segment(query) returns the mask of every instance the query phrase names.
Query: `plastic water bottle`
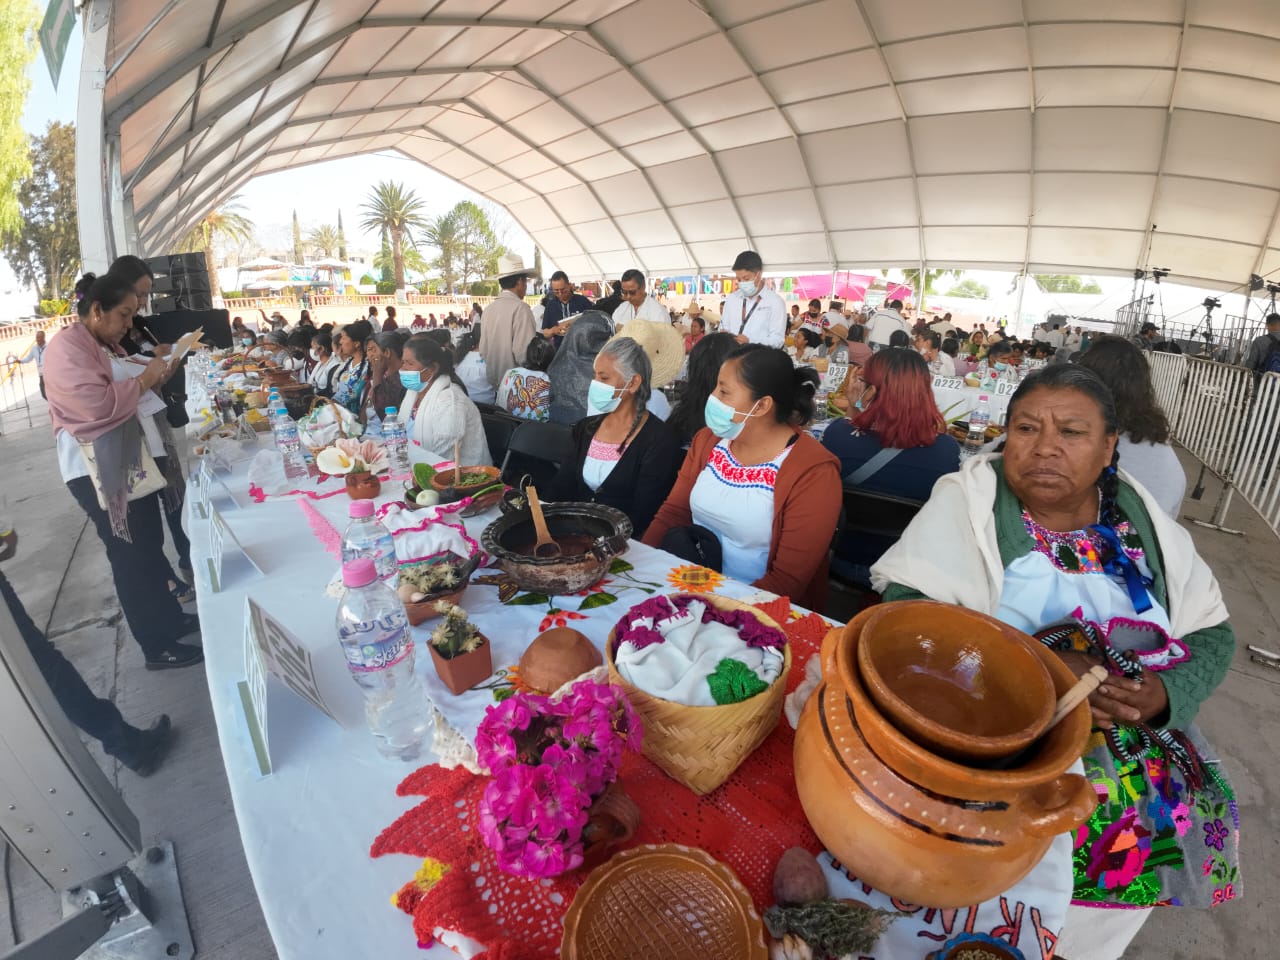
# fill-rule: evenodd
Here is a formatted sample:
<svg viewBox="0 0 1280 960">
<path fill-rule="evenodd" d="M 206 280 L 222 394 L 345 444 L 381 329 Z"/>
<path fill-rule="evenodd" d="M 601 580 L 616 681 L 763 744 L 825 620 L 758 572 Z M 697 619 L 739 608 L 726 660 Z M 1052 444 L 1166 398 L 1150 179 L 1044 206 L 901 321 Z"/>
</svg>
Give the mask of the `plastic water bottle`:
<svg viewBox="0 0 1280 960">
<path fill-rule="evenodd" d="M 986 441 L 986 430 L 991 420 L 991 414 L 989 404 L 989 399 L 987 395 L 979 395 L 977 407 L 969 414 L 968 431 L 966 439 L 966 445 L 974 448 L 982 446 Z"/>
<path fill-rule="evenodd" d="M 379 418 L 375 407 L 371 406 L 366 409 L 366 420 L 364 436 L 371 438 L 383 436 L 383 431 L 382 422 Z"/>
<path fill-rule="evenodd" d="M 390 464 L 392 475 L 409 474 L 412 469 L 408 453 L 408 443 L 406 427 L 398 418 L 396 408 L 387 406 L 384 411 L 384 418 L 382 422 L 382 432 L 383 442 Z"/>
<path fill-rule="evenodd" d="M 278 415 L 279 409 L 283 407 L 283 403 L 276 388 L 272 386 L 268 392 L 267 408 L 269 421 L 274 431 L 274 429 L 278 421 Z"/>
<path fill-rule="evenodd" d="M 301 448 L 301 442 L 296 424 L 283 407 L 277 407 L 272 423 L 274 439 L 278 450 L 283 455 L 285 476 L 291 480 L 307 476 L 308 470 Z"/>
<path fill-rule="evenodd" d="M 349 506 L 350 521 L 344 533 L 341 554 L 343 563 L 360 558 L 368 558 L 374 562 L 379 578 L 394 586 L 398 584 L 398 568 L 393 537 L 390 531 L 375 515 L 373 500 L 364 499 L 352 501 Z"/>
<path fill-rule="evenodd" d="M 366 720 L 381 754 L 389 758 L 412 762 L 418 758 L 433 729 L 432 707 L 415 674 L 414 642 L 404 607 L 392 589 L 378 579 L 373 560 L 363 557 L 343 563 L 344 590 L 336 617 L 336 629 L 351 675 L 364 695 Z"/>
</svg>

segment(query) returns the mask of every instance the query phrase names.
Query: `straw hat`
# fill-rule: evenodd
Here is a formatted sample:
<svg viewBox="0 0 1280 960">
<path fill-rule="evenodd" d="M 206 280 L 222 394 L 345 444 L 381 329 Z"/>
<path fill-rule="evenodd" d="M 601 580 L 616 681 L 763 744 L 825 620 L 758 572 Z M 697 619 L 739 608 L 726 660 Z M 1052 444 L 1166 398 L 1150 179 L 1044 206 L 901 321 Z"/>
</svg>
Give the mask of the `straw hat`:
<svg viewBox="0 0 1280 960">
<path fill-rule="evenodd" d="M 492 281 L 514 276 L 525 276 L 531 278 L 535 276 L 533 272 L 525 268 L 522 257 L 514 254 L 504 254 L 498 259 L 498 273 L 486 279 Z"/>
<path fill-rule="evenodd" d="M 691 319 L 700 317 L 702 313 L 702 309 L 699 303 L 695 300 L 690 302 L 685 309 L 685 316 Z"/>
<path fill-rule="evenodd" d="M 608 342 L 625 337 L 635 341 L 643 348 L 651 363 L 652 368 L 651 387 L 656 390 L 666 386 L 678 375 L 685 357 L 683 337 L 672 325 L 636 319 L 626 324 L 622 331 Z"/>
<path fill-rule="evenodd" d="M 847 342 L 849 338 L 849 331 L 846 325 L 842 324 L 833 324 L 825 333 L 840 341 Z"/>
</svg>

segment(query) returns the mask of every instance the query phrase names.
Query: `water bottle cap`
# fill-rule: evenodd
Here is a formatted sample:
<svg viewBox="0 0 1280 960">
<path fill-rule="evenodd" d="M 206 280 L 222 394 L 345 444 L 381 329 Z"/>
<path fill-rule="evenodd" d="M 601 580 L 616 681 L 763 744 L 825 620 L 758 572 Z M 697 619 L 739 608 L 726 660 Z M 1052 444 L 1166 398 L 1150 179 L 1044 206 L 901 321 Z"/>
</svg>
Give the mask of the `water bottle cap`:
<svg viewBox="0 0 1280 960">
<path fill-rule="evenodd" d="M 989 399 L 988 395 L 979 395 L 979 401 L 981 402 L 985 402 L 989 400 Z"/>
<path fill-rule="evenodd" d="M 278 415 L 283 415 L 287 416 L 287 410 L 284 406 L 280 406 L 275 409 L 275 413 Z"/>
<path fill-rule="evenodd" d="M 362 557 L 345 562 L 342 568 L 343 582 L 345 586 L 356 588 L 365 586 L 377 580 L 377 572 L 373 559 L 366 557 Z"/>
<path fill-rule="evenodd" d="M 367 518 L 374 516 L 374 504 L 372 500 L 368 499 L 352 500 L 349 506 L 349 517 L 354 518 Z"/>
<path fill-rule="evenodd" d="M 394 416 L 398 413 L 396 407 L 392 406 L 389 406 L 384 409 L 384 415 L 390 416 Z"/>
</svg>

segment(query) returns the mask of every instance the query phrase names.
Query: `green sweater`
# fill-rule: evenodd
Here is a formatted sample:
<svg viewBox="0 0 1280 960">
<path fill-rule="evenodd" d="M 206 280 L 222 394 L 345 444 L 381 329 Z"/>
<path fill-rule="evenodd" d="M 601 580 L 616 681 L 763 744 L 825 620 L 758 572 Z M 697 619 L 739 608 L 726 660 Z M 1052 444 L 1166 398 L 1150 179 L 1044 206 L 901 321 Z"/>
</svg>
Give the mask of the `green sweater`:
<svg viewBox="0 0 1280 960">
<path fill-rule="evenodd" d="M 1159 673 L 1169 699 L 1168 719 L 1155 717 L 1156 724 L 1178 729 L 1184 727 L 1194 719 L 1202 702 L 1208 698 L 1225 677 L 1231 664 L 1236 638 L 1228 620 L 1181 638 L 1191 655 L 1189 660 Z M 997 475 L 997 491 L 994 511 L 1000 558 L 1005 567 L 1034 550 L 1034 542 L 1022 521 L 1022 506 L 1004 481 L 1002 461 L 994 460 L 991 464 Z M 1167 610 L 1168 598 L 1164 575 L 1164 563 L 1149 514 L 1142 500 L 1129 484 L 1121 482 L 1117 503 L 1120 512 L 1132 525 L 1143 546 L 1153 578 L 1151 592 L 1156 602 Z M 894 582 L 885 589 L 884 601 L 928 599 L 925 594 Z"/>
</svg>

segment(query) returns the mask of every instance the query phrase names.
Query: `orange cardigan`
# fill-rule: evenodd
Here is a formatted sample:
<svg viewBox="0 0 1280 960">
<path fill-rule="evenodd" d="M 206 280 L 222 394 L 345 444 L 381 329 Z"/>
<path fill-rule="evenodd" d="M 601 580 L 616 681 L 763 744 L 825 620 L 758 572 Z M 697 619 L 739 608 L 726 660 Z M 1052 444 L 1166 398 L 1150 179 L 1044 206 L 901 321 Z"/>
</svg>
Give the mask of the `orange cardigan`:
<svg viewBox="0 0 1280 960">
<path fill-rule="evenodd" d="M 774 513 L 766 573 L 752 586 L 791 598 L 796 603 L 821 613 L 826 601 L 830 543 L 836 528 L 842 504 L 840 462 L 809 434 L 801 431 L 778 472 L 774 494 Z M 694 438 L 672 490 L 643 537 L 642 543 L 658 548 L 669 529 L 693 524 L 689 501 L 695 483 L 719 440 L 708 428 L 702 428 Z"/>
</svg>

